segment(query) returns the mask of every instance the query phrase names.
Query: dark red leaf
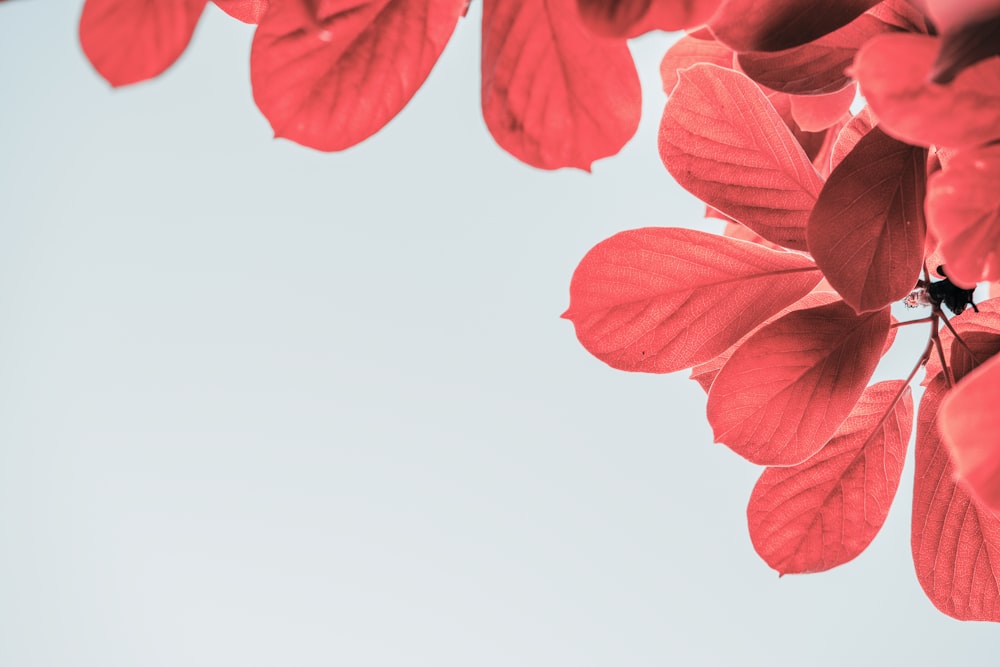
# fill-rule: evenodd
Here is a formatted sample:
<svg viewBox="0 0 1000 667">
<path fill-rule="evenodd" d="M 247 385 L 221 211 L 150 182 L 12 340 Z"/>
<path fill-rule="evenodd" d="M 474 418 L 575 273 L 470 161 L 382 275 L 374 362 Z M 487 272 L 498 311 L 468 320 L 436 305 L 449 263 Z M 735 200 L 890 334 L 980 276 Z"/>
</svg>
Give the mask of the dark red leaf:
<svg viewBox="0 0 1000 667">
<path fill-rule="evenodd" d="M 662 161 L 678 183 L 708 204 L 750 228 L 766 239 L 790 249 L 805 250 L 805 225 L 822 185 L 819 175 L 777 112 L 758 87 L 743 74 L 714 65 L 701 64 L 679 72 L 680 80 L 668 100 L 660 127 L 659 148 Z"/>
<path fill-rule="evenodd" d="M 582 259 L 573 276 L 570 287 L 570 307 L 562 316 L 573 321 L 578 338 L 585 348 L 607 364 L 623 370 L 663 373 L 684 369 L 714 357 L 773 314 L 805 295 L 820 279 L 819 273 L 806 257 L 793 253 L 773 251 L 756 244 L 691 230 L 671 228 L 648 228 L 622 232 L 598 244 Z"/>
<path fill-rule="evenodd" d="M 899 484 L 913 421 L 913 403 L 909 388 L 904 381 L 886 381 L 867 388 L 857 404 L 829 442 L 813 457 L 798 466 L 766 469 L 754 488 L 747 509 L 750 536 L 755 550 L 772 568 L 783 574 L 825 571 L 852 560 L 868 546 L 883 525 Z"/>
<path fill-rule="evenodd" d="M 80 20 L 79 35 L 82 50 L 100 75 L 115 87 L 136 83 L 157 76 L 175 62 L 188 45 L 207 0 L 86 0 Z"/>
<path fill-rule="evenodd" d="M 776 51 L 793 48 L 817 39 L 847 24 L 876 4 L 880 0 L 828 0 L 822 3 L 811 0 L 726 0 L 709 22 L 709 26 L 718 39 L 738 51 Z"/>
<path fill-rule="evenodd" d="M 964 482 L 967 490 L 983 505 L 994 513 L 1000 512 L 1000 412 L 997 408 L 1000 403 L 1000 356 L 994 356 L 959 382 L 956 387 L 944 397 L 938 422 L 938 428 L 948 449 L 958 477 Z"/>
<path fill-rule="evenodd" d="M 650 7 L 644 18 L 635 25 L 628 36 L 633 37 L 655 30 L 674 31 L 692 28 L 705 24 L 714 14 L 722 3 L 722 0 L 652 0 Z"/>
<path fill-rule="evenodd" d="M 799 464 L 814 455 L 826 443 L 860 398 L 878 362 L 889 330 L 890 320 L 889 309 L 858 315 L 846 303 L 836 302 L 828 305 L 793 312 L 762 328 L 737 349 L 716 377 L 708 397 L 708 418 L 713 428 L 715 441 L 725 444 L 749 461 L 761 465 L 789 466 Z"/>
<path fill-rule="evenodd" d="M 929 82 L 931 69 L 938 52 L 939 39 L 920 35 L 893 34 L 877 36 L 858 51 L 853 71 L 869 104 L 880 121 L 880 126 L 887 133 L 909 143 L 924 146 L 934 145 L 955 148 L 979 145 L 1000 137 L 1000 57 L 990 58 L 964 70 L 948 85 L 938 85 Z"/>
<path fill-rule="evenodd" d="M 214 0 L 215 4 L 228 14 L 233 17 L 243 22 L 253 24 L 257 24 L 263 16 L 268 6 L 268 0 Z"/>
<path fill-rule="evenodd" d="M 920 0 L 920 4 L 934 23 L 939 33 L 946 33 L 956 31 L 963 26 L 978 22 L 1000 13 L 1000 0 Z"/>
<path fill-rule="evenodd" d="M 604 37 L 626 37 L 635 24 L 645 16 L 653 0 L 577 0 L 578 11 L 583 23 L 591 32 Z"/>
<path fill-rule="evenodd" d="M 985 147 L 965 149 L 956 153 L 944 169 L 934 174 L 929 180 L 926 207 L 929 228 L 939 241 L 949 278 L 958 285 L 971 288 L 981 281 L 994 281 L 1000 279 L 1000 165 L 1000 144 Z"/>
<path fill-rule="evenodd" d="M 932 603 L 942 612 L 960 620 L 1000 621 L 1000 519 L 988 511 L 977 507 L 969 493 L 955 481 L 955 471 L 936 425 L 938 409 L 946 388 L 943 376 L 939 374 L 927 387 L 920 405 L 917 424 L 911 546 L 917 578 Z"/>
<path fill-rule="evenodd" d="M 888 0 L 877 5 L 848 24 L 814 41 L 791 49 L 774 52 L 746 51 L 738 55 L 739 67 L 758 83 L 772 89 L 793 94 L 819 94 L 837 92 L 853 81 L 845 71 L 852 63 L 857 51 L 863 44 L 876 35 L 901 29 L 917 30 L 915 23 L 922 18 L 905 0 Z"/>
<path fill-rule="evenodd" d="M 597 35 L 608 37 L 633 37 L 652 30 L 674 31 L 702 25 L 715 11 L 722 0 L 577 0 L 580 15 L 587 28 Z"/>
<path fill-rule="evenodd" d="M 826 277 L 847 303 L 860 312 L 876 311 L 910 293 L 918 279 L 923 260 L 925 225 L 922 205 L 926 184 L 926 151 L 895 140 L 876 127 L 868 132 L 834 170 L 824 186 L 809 220 L 808 233 L 809 250 Z"/>
<path fill-rule="evenodd" d="M 663 90 L 669 95 L 677 83 L 678 79 L 677 72 L 700 63 L 711 63 L 727 68 L 732 68 L 734 53 L 730 48 L 715 40 L 707 30 L 702 30 L 685 36 L 669 48 L 661 62 L 660 71 Z"/>
<path fill-rule="evenodd" d="M 945 33 L 941 37 L 941 46 L 932 69 L 932 80 L 936 83 L 947 83 L 953 80 L 963 69 L 992 56 L 1000 55 L 1000 8 L 997 8 L 998 14 Z"/>
<path fill-rule="evenodd" d="M 319 150 L 334 151 L 351 147 L 378 131 L 404 107 L 426 78 L 451 35 L 465 4 L 461 0 L 285 0 L 272 4 L 256 29 L 251 51 L 251 80 L 255 101 L 278 136 Z"/>
<path fill-rule="evenodd" d="M 690 378 L 696 381 L 706 393 L 710 390 L 712 384 L 718 373 L 735 351 L 751 336 L 759 329 L 793 311 L 808 309 L 842 300 L 836 292 L 822 290 L 823 283 L 794 303 L 778 312 L 756 328 L 745 335 L 725 351 L 709 360 L 693 367 L 691 371 Z"/>
<path fill-rule="evenodd" d="M 544 169 L 575 167 L 588 170 L 593 161 L 617 153 L 634 134 L 639 122 L 641 103 L 639 79 L 625 40 L 597 39 L 584 28 L 572 0 L 538 0 L 530 3 L 517 0 L 485 0 L 483 13 L 482 74 L 482 108 L 487 127 L 500 146 L 525 163 Z"/>
<path fill-rule="evenodd" d="M 828 94 L 791 97 L 791 113 L 797 125 L 803 130 L 811 132 L 818 132 L 826 129 L 836 124 L 850 114 L 850 105 L 854 100 L 857 88 L 852 84 L 840 91 Z"/>
</svg>

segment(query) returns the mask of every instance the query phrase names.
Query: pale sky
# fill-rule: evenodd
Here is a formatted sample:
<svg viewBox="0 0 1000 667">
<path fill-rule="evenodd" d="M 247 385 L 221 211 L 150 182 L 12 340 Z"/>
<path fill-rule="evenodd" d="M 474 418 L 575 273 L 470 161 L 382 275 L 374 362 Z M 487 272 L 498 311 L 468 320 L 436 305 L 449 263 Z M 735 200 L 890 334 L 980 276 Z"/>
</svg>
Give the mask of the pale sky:
<svg viewBox="0 0 1000 667">
<path fill-rule="evenodd" d="M 746 529 L 745 506 L 759 470 L 712 441 L 701 390 L 683 374 L 652 376 L 616 372 L 585 353 L 564 319 L 571 273 L 589 247 L 626 228 L 670 224 L 708 229 L 700 203 L 674 185 L 657 157 L 658 61 L 671 39 L 661 35 L 634 43 L 646 94 L 644 124 L 624 152 L 585 172 L 542 172 L 520 164 L 495 146 L 479 114 L 479 3 L 475 2 L 424 88 L 383 133 L 344 154 L 322 154 L 273 138 L 248 89 L 250 28 L 209 7 L 188 51 L 174 68 L 152 82 L 113 91 L 88 67 L 75 38 L 81 1 L 15 1 L 0 8 L 0 313 L 0 665 L 16 667 L 308 667 L 662 667 L 666 665 L 973 665 L 997 660 L 1000 631 L 992 625 L 952 621 L 934 609 L 915 581 L 909 547 L 912 461 L 884 530 L 857 560 L 826 574 L 778 578 L 753 551 Z M 903 377 L 922 348 L 924 332 L 903 332 L 912 342 L 877 377 Z"/>
</svg>

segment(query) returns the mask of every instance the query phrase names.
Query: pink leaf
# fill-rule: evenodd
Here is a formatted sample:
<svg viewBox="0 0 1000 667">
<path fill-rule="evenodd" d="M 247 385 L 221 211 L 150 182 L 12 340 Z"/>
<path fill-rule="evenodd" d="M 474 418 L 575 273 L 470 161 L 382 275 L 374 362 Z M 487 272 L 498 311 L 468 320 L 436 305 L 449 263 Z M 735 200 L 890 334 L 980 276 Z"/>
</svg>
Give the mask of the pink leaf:
<svg viewBox="0 0 1000 667">
<path fill-rule="evenodd" d="M 1000 410 L 996 409 L 1000 401 L 1000 356 L 993 356 L 990 360 L 967 375 L 943 400 L 938 421 L 938 428 L 949 451 L 958 476 L 975 498 L 992 512 L 1000 512 Z"/>
<path fill-rule="evenodd" d="M 114 87 L 136 83 L 155 77 L 172 65 L 187 47 L 207 0 L 86 0 L 80 20 L 79 35 L 81 46 L 86 56 L 98 73 Z"/>
<path fill-rule="evenodd" d="M 245 23 L 253 24 L 257 24 L 263 16 L 268 6 L 268 0 L 214 0 L 215 4 L 228 14 L 233 17 Z"/>
<path fill-rule="evenodd" d="M 949 83 L 964 69 L 990 57 L 1000 55 L 1000 9 L 994 9 L 995 14 L 978 21 L 941 33 L 941 47 L 938 52 L 932 71 L 932 81 L 936 83 Z M 953 3 L 960 5 L 965 3 Z"/>
<path fill-rule="evenodd" d="M 876 128 L 869 131 L 837 166 L 825 184 L 809 220 L 808 237 L 809 250 L 829 281 L 847 302 L 859 312 L 875 311 L 906 296 L 914 287 L 922 266 L 925 232 L 922 202 L 925 189 L 926 151 L 895 140 Z"/>
<path fill-rule="evenodd" d="M 805 225 L 822 185 L 819 175 L 779 115 L 758 87 L 741 73 L 704 63 L 681 71 L 679 82 L 668 100 L 660 127 L 659 148 L 662 160 L 677 182 L 708 204 L 750 228 L 768 240 L 791 249 L 805 250 Z"/>
<path fill-rule="evenodd" d="M 989 17 L 1000 14 L 1000 0 L 921 0 L 925 10 L 935 24 L 939 32 L 952 32 L 964 26 L 981 21 Z"/>
<path fill-rule="evenodd" d="M 718 355 L 745 334 L 779 310 L 806 294 L 821 278 L 809 259 L 797 254 L 773 251 L 756 244 L 686 229 L 648 228 L 622 232 L 598 244 L 582 259 L 573 276 L 570 287 L 570 307 L 562 316 L 573 321 L 578 338 L 585 348 L 607 364 L 623 370 L 663 373 L 684 369 Z"/>
<path fill-rule="evenodd" d="M 850 85 L 840 91 L 823 95 L 795 96 L 791 97 L 791 112 L 797 124 L 801 129 L 812 132 L 818 132 L 830 127 L 837 123 L 850 114 L 850 107 L 855 97 L 856 89 L 855 85 Z"/>
<path fill-rule="evenodd" d="M 945 259 L 948 276 L 954 283 L 970 288 L 982 281 L 994 281 L 1000 279 L 1000 191 L 997 186 L 1000 181 L 1000 145 L 966 149 L 956 153 L 943 170 L 934 174 L 929 181 L 926 205 L 929 227 L 940 242 L 940 250 Z"/>
<path fill-rule="evenodd" d="M 660 69 L 663 90 L 669 95 L 679 80 L 676 72 L 700 63 L 710 63 L 731 69 L 734 55 L 732 49 L 716 41 L 707 30 L 701 30 L 682 38 L 669 48 L 661 62 Z"/>
<path fill-rule="evenodd" d="M 639 80 L 626 41 L 595 38 L 585 29 L 571 0 L 485 0 L 483 13 L 482 76 L 482 108 L 487 127 L 500 146 L 525 163 L 544 169 L 575 167 L 588 170 L 593 161 L 617 153 L 632 136 L 638 126 L 641 104 Z"/>
<path fill-rule="evenodd" d="M 251 51 L 251 80 L 255 102 L 269 121 L 276 135 L 325 152 L 341 150 L 356 144 L 378 131 L 404 107 L 426 78 L 449 39 L 464 6 L 463 0 L 284 0 L 271 5 L 256 30 Z"/>
<path fill-rule="evenodd" d="M 862 93 L 877 116 L 883 131 L 903 141 L 920 146 L 935 145 L 956 148 L 983 144 L 1000 137 L 1000 57 L 990 58 L 964 70 L 948 85 L 930 84 L 930 72 L 940 45 L 937 38 L 918 35 L 892 34 L 875 37 L 859 51 L 855 60 L 854 73 L 860 84 Z"/>
<path fill-rule="evenodd" d="M 917 424 L 911 546 L 917 578 L 931 602 L 942 612 L 960 620 L 1000 621 L 1000 519 L 988 511 L 977 507 L 968 492 L 955 482 L 955 471 L 936 425 L 938 409 L 945 391 L 943 375 L 938 375 L 927 387 L 920 405 Z"/>
<path fill-rule="evenodd" d="M 718 39 L 738 51 L 777 51 L 792 48 L 815 40 L 845 25 L 879 2 L 879 0 L 829 0 L 823 3 L 812 0 L 727 0 L 709 22 L 709 26 Z"/>
<path fill-rule="evenodd" d="M 832 435 L 858 401 L 879 360 L 891 324 L 888 309 L 859 315 L 841 301 L 827 305 L 793 312 L 762 328 L 735 351 L 713 382 L 708 398 L 707 411 L 716 442 L 723 443 L 748 460 L 759 465 L 795 466 L 814 455 Z"/>
<path fill-rule="evenodd" d="M 868 546 L 883 525 L 898 487 L 913 421 L 913 404 L 909 388 L 903 381 L 886 381 L 867 388 L 847 419 L 841 424 L 834 436 L 815 456 L 796 466 L 766 469 L 754 488 L 747 509 L 750 536 L 756 551 L 772 568 L 783 574 L 825 571 L 852 560 Z"/>
</svg>

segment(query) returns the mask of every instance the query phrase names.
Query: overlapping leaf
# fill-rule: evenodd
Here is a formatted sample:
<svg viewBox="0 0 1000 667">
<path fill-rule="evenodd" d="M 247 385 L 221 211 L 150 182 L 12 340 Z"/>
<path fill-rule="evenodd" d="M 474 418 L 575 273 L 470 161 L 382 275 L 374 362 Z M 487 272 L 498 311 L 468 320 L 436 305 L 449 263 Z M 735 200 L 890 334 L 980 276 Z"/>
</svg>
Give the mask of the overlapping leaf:
<svg viewBox="0 0 1000 667">
<path fill-rule="evenodd" d="M 709 392 L 707 409 L 715 440 L 728 446 L 743 457 L 756 464 L 784 466 L 799 464 L 814 455 L 830 438 L 858 401 L 879 360 L 890 325 L 889 309 L 858 315 L 843 301 L 823 306 L 795 311 L 760 329 L 736 350 L 716 377 Z"/>
<path fill-rule="evenodd" d="M 751 336 L 759 329 L 793 311 L 807 309 L 832 303 L 841 299 L 834 291 L 824 291 L 817 289 L 807 294 L 797 301 L 778 312 L 756 328 L 749 332 L 723 352 L 709 360 L 694 366 L 691 370 L 690 378 L 698 383 L 707 394 L 710 390 L 711 386 L 718 373 L 736 350 Z"/>
<path fill-rule="evenodd" d="M 792 115 L 797 125 L 803 130 L 813 132 L 819 132 L 832 126 L 849 116 L 851 105 L 855 97 L 856 88 L 853 84 L 841 90 L 830 94 L 802 96 L 793 96 L 790 101 Z"/>
<path fill-rule="evenodd" d="M 284 0 L 271 5 L 256 30 L 251 51 L 251 80 L 255 102 L 272 126 L 276 135 L 319 150 L 332 151 L 348 148 L 377 132 L 403 108 L 427 77 L 451 35 L 464 6 L 464 0 Z"/>
<path fill-rule="evenodd" d="M 580 15 L 585 25 L 595 34 L 608 37 L 633 37 L 652 30 L 676 31 L 703 24 L 717 9 L 722 0 L 577 0 Z"/>
<path fill-rule="evenodd" d="M 586 349 L 611 366 L 624 370 L 665 373 L 683 369 L 715 357 L 772 315 L 806 294 L 821 278 L 810 260 L 798 254 L 773 251 L 756 244 L 691 230 L 671 228 L 646 228 L 619 233 L 597 245 L 585 256 L 577 268 L 570 285 L 570 307 L 563 316 L 574 322 L 577 336 Z"/>
<path fill-rule="evenodd" d="M 898 487 L 913 421 L 913 404 L 908 385 L 902 381 L 886 381 L 867 388 L 857 404 L 829 442 L 813 457 L 798 466 L 766 469 L 754 488 L 747 509 L 750 536 L 756 551 L 770 566 L 781 574 L 825 571 L 853 559 L 867 547 L 883 525 Z"/>
<path fill-rule="evenodd" d="M 738 54 L 739 67 L 758 83 L 771 89 L 793 94 L 819 94 L 837 92 L 853 81 L 845 70 L 852 64 L 858 49 L 874 36 L 900 29 L 917 30 L 920 16 L 905 0 L 886 0 L 842 27 L 812 42 L 786 50 L 773 52 L 748 51 Z"/>
<path fill-rule="evenodd" d="M 997 351 L 1000 347 L 994 349 L 994 339 L 1000 345 L 1000 298 L 992 298 L 977 304 L 979 313 L 969 310 L 951 319 L 952 326 L 976 355 L 975 359 L 970 358 L 969 353 L 961 344 L 955 342 L 953 334 L 947 329 L 942 330 L 939 337 L 943 353 L 955 375 L 954 379 L 959 380 L 967 373 Z M 932 354 L 925 367 L 925 378 L 921 385 L 925 386 L 938 375 L 942 373 L 942 368 L 937 354 Z"/>
<path fill-rule="evenodd" d="M 984 144 L 1000 136 L 1000 57 L 990 58 L 964 70 L 947 85 L 938 85 L 928 82 L 939 45 L 937 38 L 920 35 L 894 34 L 877 36 L 858 51 L 853 70 L 865 97 L 880 121 L 880 126 L 892 136 L 912 144 L 924 146 L 935 145 L 956 148 Z"/>
<path fill-rule="evenodd" d="M 824 186 L 810 217 L 807 236 L 809 249 L 825 276 L 846 301 L 859 312 L 875 311 L 906 296 L 913 288 L 921 270 L 926 230 L 922 205 L 926 183 L 926 151 L 895 140 L 876 127 L 869 131 L 833 171 Z"/>
<path fill-rule="evenodd" d="M 703 64 L 681 71 L 679 81 L 668 100 L 660 127 L 659 142 L 660 155 L 668 170 L 681 185 L 708 204 L 750 228 L 766 239 L 792 249 L 805 250 L 805 226 L 822 184 L 814 167 L 779 115 L 758 87 L 743 74 L 710 64 Z"/>
<path fill-rule="evenodd" d="M 639 80 L 626 41 L 595 38 L 584 28 L 572 0 L 485 0 L 483 12 L 482 75 L 482 108 L 487 127 L 499 145 L 522 161 L 545 170 L 566 167 L 589 169 L 593 161 L 617 153 L 634 134 L 639 122 L 641 103 Z"/>
<path fill-rule="evenodd" d="M 719 40 L 739 51 L 778 51 L 792 48 L 815 40 L 847 24 L 876 4 L 880 0 L 841 0 L 818 2 L 811 0 L 726 0 L 709 22 L 710 27 Z"/>
<path fill-rule="evenodd" d="M 932 603 L 942 612 L 960 620 L 1000 621 L 1000 519 L 990 512 L 977 506 L 968 492 L 954 480 L 955 471 L 936 425 L 939 407 L 946 389 L 944 377 L 939 374 L 927 387 L 920 405 L 917 424 L 911 546 L 917 578 Z"/>
<path fill-rule="evenodd" d="M 732 49 L 715 40 L 706 28 L 682 37 L 669 48 L 661 61 L 660 68 L 661 79 L 664 92 L 670 94 L 678 81 L 677 71 L 699 64 L 715 64 L 722 67 L 731 68 L 733 63 L 734 53 Z"/>
<path fill-rule="evenodd" d="M 146 80 L 159 75 L 177 60 L 189 43 L 207 0 L 86 0 L 80 19 L 79 32 L 81 48 L 97 72 L 113 86 L 122 86 Z"/>
<path fill-rule="evenodd" d="M 941 252 L 945 259 L 949 278 L 957 284 L 972 288 L 980 281 L 994 281 L 1000 279 L 1000 156 L 1000 144 L 962 150 L 951 159 L 945 169 L 934 174 L 929 181 L 926 207 L 929 227 L 941 244 Z"/>
</svg>

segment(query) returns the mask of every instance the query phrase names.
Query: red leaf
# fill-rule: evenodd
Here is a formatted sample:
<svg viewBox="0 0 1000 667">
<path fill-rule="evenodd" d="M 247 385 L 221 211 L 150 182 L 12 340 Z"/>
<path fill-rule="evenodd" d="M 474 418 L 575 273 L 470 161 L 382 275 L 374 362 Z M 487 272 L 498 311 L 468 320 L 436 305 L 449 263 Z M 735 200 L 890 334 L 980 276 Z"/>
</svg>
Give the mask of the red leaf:
<svg viewBox="0 0 1000 667">
<path fill-rule="evenodd" d="M 691 230 L 671 228 L 648 228 L 621 232 L 594 247 L 580 262 L 570 284 L 570 307 L 562 316 L 573 321 L 578 338 L 585 348 L 604 362 L 622 370 L 664 373 L 683 369 L 716 356 L 771 315 L 803 296 L 819 281 L 819 273 L 807 258 L 793 253 L 772 251 L 756 244 Z"/>
<path fill-rule="evenodd" d="M 1000 280 L 1000 191 L 997 186 L 1000 181 L 1000 145 L 996 145 L 962 150 L 955 154 L 945 169 L 934 174 L 929 181 L 926 207 L 929 227 L 938 239 L 949 277 L 954 283 L 970 288 L 982 281 Z"/>
<path fill-rule="evenodd" d="M 953 391 L 948 392 L 942 403 L 938 427 L 948 448 L 958 476 L 975 498 L 992 512 L 1000 512 L 1000 412 L 996 409 L 1000 401 L 1000 356 L 995 356 L 960 381 Z"/>
<path fill-rule="evenodd" d="M 795 96 L 791 97 L 791 111 L 797 125 L 805 131 L 818 132 L 832 126 L 850 114 L 850 107 L 855 97 L 856 91 L 856 86 L 850 85 L 840 91 L 823 95 Z"/>
<path fill-rule="evenodd" d="M 848 24 L 808 44 L 777 52 L 747 51 L 738 55 L 739 68 L 758 83 L 771 89 L 793 94 L 817 94 L 837 92 L 853 81 L 845 71 L 852 63 L 858 49 L 871 38 L 885 32 L 902 29 L 913 31 L 921 29 L 922 17 L 903 0 L 888 0 L 877 5 Z"/>
<path fill-rule="evenodd" d="M 710 64 L 701 64 L 679 72 L 680 80 L 668 100 L 660 127 L 659 148 L 662 161 L 678 183 L 708 204 L 750 228 L 765 238 L 790 249 L 805 250 L 805 225 L 822 184 L 814 167 L 779 115 L 758 87 L 742 74 Z"/>
<path fill-rule="evenodd" d="M 1000 57 L 990 58 L 964 70 L 948 85 L 938 85 L 929 82 L 931 69 L 938 51 L 939 39 L 920 35 L 893 34 L 878 36 L 866 44 L 857 54 L 853 71 L 869 104 L 877 116 L 884 131 L 908 143 L 924 146 L 935 145 L 956 148 L 984 144 L 1000 136 Z"/>
<path fill-rule="evenodd" d="M 936 425 L 937 412 L 946 387 L 943 376 L 938 375 L 927 387 L 920 405 L 917 424 L 911 546 L 917 578 L 932 603 L 941 611 L 960 620 L 1000 621 L 1000 519 L 991 513 L 976 506 L 968 492 L 957 484 L 954 478 L 955 471 Z"/>
<path fill-rule="evenodd" d="M 669 95 L 679 80 L 676 72 L 700 63 L 707 63 L 714 64 L 727 68 L 732 68 L 734 53 L 730 48 L 716 41 L 707 31 L 703 30 L 685 36 L 669 48 L 661 62 L 660 69 L 661 78 L 664 92 Z"/>
<path fill-rule="evenodd" d="M 257 24 L 263 16 L 267 9 L 268 5 L 268 0 L 214 0 L 215 4 L 228 14 L 233 17 L 245 23 L 253 24 Z"/>
<path fill-rule="evenodd" d="M 829 305 L 793 312 L 762 328 L 738 348 L 716 377 L 708 397 L 708 418 L 713 428 L 715 441 L 725 444 L 749 461 L 761 465 L 797 465 L 814 455 L 832 435 L 858 401 L 879 360 L 890 325 L 889 309 L 859 315 L 841 301 Z"/>
<path fill-rule="evenodd" d="M 807 309 L 840 301 L 839 295 L 832 291 L 824 291 L 820 289 L 824 286 L 820 283 L 814 291 L 810 292 L 794 303 L 778 312 L 756 328 L 746 334 L 726 350 L 715 357 L 692 368 L 690 378 L 696 381 L 706 393 L 710 390 L 712 384 L 718 373 L 736 350 L 751 336 L 762 327 L 776 320 L 793 311 Z"/>
<path fill-rule="evenodd" d="M 718 39 L 738 51 L 777 51 L 792 48 L 815 40 L 849 23 L 880 0 L 834 0 L 818 3 L 813 0 L 727 0 L 709 22 L 709 26 Z"/>
<path fill-rule="evenodd" d="M 772 568 L 783 574 L 825 571 L 852 560 L 868 546 L 883 525 L 898 487 L 913 421 L 913 403 L 909 388 L 904 381 L 886 381 L 867 388 L 857 404 L 831 440 L 813 457 L 798 466 L 766 469 L 754 488 L 747 509 L 750 536 L 755 550 Z"/>
<path fill-rule="evenodd" d="M 625 40 L 595 39 L 582 25 L 572 0 L 539 0 L 525 3 L 518 0 L 484 0 L 482 62 L 482 108 L 487 127 L 499 145 L 520 160 L 538 168 L 575 167 L 588 170 L 593 161 L 617 153 L 632 136 L 638 126 L 641 104 L 639 80 Z"/>
<path fill-rule="evenodd" d="M 867 104 L 859 113 L 852 118 L 839 134 L 834 144 L 831 159 L 832 168 L 836 168 L 839 164 L 854 148 L 860 139 L 872 129 L 878 123 Z"/>
<path fill-rule="evenodd" d="M 319 150 L 334 151 L 351 147 L 378 131 L 401 110 L 425 80 L 452 33 L 463 8 L 463 0 L 286 0 L 274 3 L 261 20 L 254 37 L 251 52 L 251 80 L 255 102 L 270 123 L 276 135 Z"/>
<path fill-rule="evenodd" d="M 96 71 L 113 86 L 122 86 L 150 79 L 160 74 L 176 61 L 188 45 L 207 0 L 86 0 L 80 20 L 79 36 L 82 49 Z"/>
<path fill-rule="evenodd" d="M 922 202 L 926 185 L 926 151 L 895 140 L 876 127 L 868 132 L 834 170 L 825 184 L 810 218 L 807 234 L 809 249 L 825 276 L 846 301 L 859 312 L 875 311 L 906 296 L 914 287 L 922 266 L 925 232 Z"/>
</svg>

